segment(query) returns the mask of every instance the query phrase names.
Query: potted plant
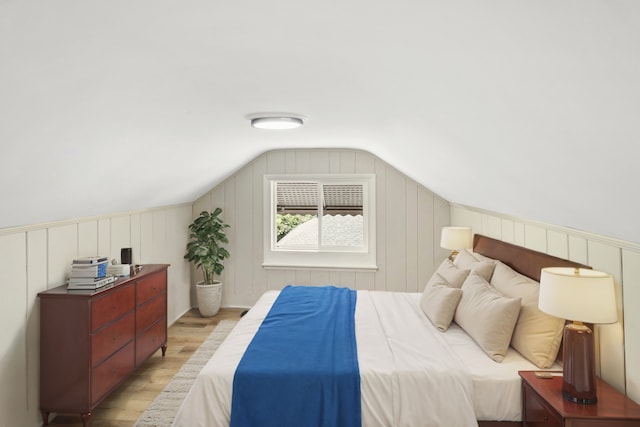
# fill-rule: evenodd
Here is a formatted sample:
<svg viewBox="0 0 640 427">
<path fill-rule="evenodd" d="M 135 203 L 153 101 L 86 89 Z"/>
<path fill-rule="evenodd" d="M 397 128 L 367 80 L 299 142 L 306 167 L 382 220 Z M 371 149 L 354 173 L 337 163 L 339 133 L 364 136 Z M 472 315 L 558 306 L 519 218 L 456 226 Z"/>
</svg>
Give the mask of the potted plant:
<svg viewBox="0 0 640 427">
<path fill-rule="evenodd" d="M 222 245 L 229 242 L 223 229 L 230 227 L 218 216 L 222 213 L 222 208 L 217 208 L 212 212 L 203 211 L 189 226 L 190 240 L 186 247 L 187 251 L 184 258 L 193 263 L 196 268 L 202 269 L 204 280 L 196 284 L 196 292 L 198 308 L 203 317 L 209 317 L 215 315 L 219 311 L 222 293 L 222 282 L 214 279 L 215 275 L 219 276 L 224 268 L 223 261 L 231 255 Z"/>
</svg>

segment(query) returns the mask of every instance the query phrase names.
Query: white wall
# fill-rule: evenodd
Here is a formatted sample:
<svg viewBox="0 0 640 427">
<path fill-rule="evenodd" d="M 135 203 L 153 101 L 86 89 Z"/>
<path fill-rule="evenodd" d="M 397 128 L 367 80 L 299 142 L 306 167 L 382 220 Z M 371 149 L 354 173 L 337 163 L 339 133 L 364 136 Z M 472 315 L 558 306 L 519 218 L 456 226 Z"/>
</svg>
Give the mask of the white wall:
<svg viewBox="0 0 640 427">
<path fill-rule="evenodd" d="M 174 321 L 190 308 L 189 294 L 190 274 L 188 263 L 182 258 L 188 237 L 187 227 L 192 217 L 192 205 L 182 205 L 146 211 L 117 214 L 111 216 L 74 220 L 9 229 L 0 229 L 0 271 L 2 275 L 2 294 L 0 298 L 0 382 L 0 426 L 35 426 L 41 423 L 39 412 L 39 305 L 37 296 L 39 292 L 62 284 L 70 270 L 71 260 L 76 257 L 97 254 L 119 259 L 121 247 L 133 247 L 133 261 L 140 264 L 149 263 L 172 264 L 168 270 L 169 324 Z"/>
<path fill-rule="evenodd" d="M 440 229 L 449 223 L 449 207 L 448 203 L 372 154 L 360 150 L 328 149 L 305 149 L 301 150 L 277 150 L 264 153 L 194 203 L 193 214 L 219 207 L 223 209 L 222 217 L 230 226 L 228 233 L 231 257 L 225 261 L 223 301 L 224 306 L 251 306 L 263 292 L 269 289 L 280 289 L 287 284 L 316 285 L 334 284 L 353 288 L 395 291 L 417 291 L 422 289 L 433 272 L 434 263 L 446 258 L 447 252 L 439 248 Z M 376 177 L 377 259 L 378 271 L 363 271 L 307 269 L 263 269 L 263 175 L 268 174 L 292 174 L 297 173 L 374 173 Z"/>
<path fill-rule="evenodd" d="M 599 350 L 599 363 L 597 367 L 599 373 L 605 380 L 637 402 L 640 402 L 640 365 L 635 361 L 640 360 L 640 272 L 640 245 L 587 233 L 572 229 L 516 218 L 501 214 L 465 206 L 451 205 L 451 225 L 467 225 L 472 227 L 474 232 L 543 252 L 589 265 L 595 269 L 609 273 L 614 277 L 619 321 L 613 325 L 596 325 L 597 343 Z"/>
</svg>

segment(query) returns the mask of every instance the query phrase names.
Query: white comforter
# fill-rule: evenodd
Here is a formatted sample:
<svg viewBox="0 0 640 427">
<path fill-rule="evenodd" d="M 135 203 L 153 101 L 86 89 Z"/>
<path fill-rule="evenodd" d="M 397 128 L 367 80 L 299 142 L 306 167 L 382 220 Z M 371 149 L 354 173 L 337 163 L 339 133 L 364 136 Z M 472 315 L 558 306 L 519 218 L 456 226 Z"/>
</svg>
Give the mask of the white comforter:
<svg viewBox="0 0 640 427">
<path fill-rule="evenodd" d="M 383 292 L 358 291 L 356 310 L 356 335 L 361 382 L 362 416 L 363 427 L 384 426 L 460 426 L 477 426 L 476 419 L 520 421 L 520 382 L 517 369 L 536 369 L 512 349 L 502 365 L 493 361 L 455 324 L 444 334 L 435 329 L 419 307 L 420 294 Z M 243 354 L 277 296 L 279 292 L 271 291 L 264 294 L 252 309 L 241 320 L 200 373 L 176 416 L 173 426 L 190 427 L 229 426 L 233 377 L 236 368 Z"/>
</svg>

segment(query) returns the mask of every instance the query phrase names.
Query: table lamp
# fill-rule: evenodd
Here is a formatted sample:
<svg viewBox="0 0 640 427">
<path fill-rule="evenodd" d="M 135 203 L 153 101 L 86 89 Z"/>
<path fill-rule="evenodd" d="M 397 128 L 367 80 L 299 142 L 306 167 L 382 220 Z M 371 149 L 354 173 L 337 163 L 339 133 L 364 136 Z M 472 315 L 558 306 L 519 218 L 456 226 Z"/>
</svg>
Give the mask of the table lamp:
<svg viewBox="0 0 640 427">
<path fill-rule="evenodd" d="M 595 366 L 595 351 L 593 330 L 582 322 L 594 324 L 613 323 L 617 321 L 616 305 L 613 279 L 609 274 L 588 269 L 565 267 L 542 268 L 541 273 L 538 308 L 549 315 L 573 321 L 565 326 L 563 338 L 563 384 L 562 391 L 564 398 L 574 403 L 593 404 L 597 401 Z"/>
<path fill-rule="evenodd" d="M 472 248 L 472 234 L 471 227 L 443 227 L 441 233 L 441 240 L 440 245 L 442 248 L 451 250 L 449 258 L 452 262 L 459 250 Z"/>
</svg>

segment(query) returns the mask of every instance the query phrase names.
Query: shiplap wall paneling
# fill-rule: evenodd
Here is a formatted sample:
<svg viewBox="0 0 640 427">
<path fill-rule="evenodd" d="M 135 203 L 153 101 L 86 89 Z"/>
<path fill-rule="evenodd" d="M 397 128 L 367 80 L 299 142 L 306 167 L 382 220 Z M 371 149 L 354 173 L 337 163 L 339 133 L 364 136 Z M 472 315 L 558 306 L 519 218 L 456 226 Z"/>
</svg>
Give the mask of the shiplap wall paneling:
<svg viewBox="0 0 640 427">
<path fill-rule="evenodd" d="M 2 271 L 2 298 L 0 298 L 0 318 L 2 326 L 0 330 L 0 337 L 2 344 L 0 348 L 0 401 L 0 426 L 14 426 L 23 425 L 24 416 L 27 412 L 27 356 L 26 321 L 27 313 L 26 240 L 26 233 L 22 232 L 11 235 L 0 236 L 0 271 Z"/>
<path fill-rule="evenodd" d="M 105 255 L 112 259 L 114 258 L 120 260 L 122 248 L 132 248 L 131 241 L 130 214 L 111 218 L 110 246 L 109 252 L 101 255 Z M 135 264 L 140 264 L 140 260 L 132 252 L 132 262 Z"/>
<path fill-rule="evenodd" d="M 472 211 L 468 210 L 456 205 L 452 205 L 450 211 L 450 219 L 451 225 L 462 226 L 473 226 L 472 221 Z M 479 233 L 479 230 L 472 229 L 472 233 Z"/>
<path fill-rule="evenodd" d="M 352 289 L 357 289 L 356 278 L 355 272 L 347 271 L 343 271 L 340 273 L 340 277 L 339 281 L 338 286 L 342 286 L 351 288 Z"/>
<path fill-rule="evenodd" d="M 255 167 L 255 163 L 251 163 L 249 166 L 242 169 L 235 175 L 235 190 L 234 223 L 243 225 L 233 227 L 234 245 L 230 247 L 232 255 L 234 259 L 232 263 L 235 274 L 235 282 L 242 285 L 236 287 L 236 298 L 240 305 L 248 305 L 252 302 L 252 295 L 261 293 L 256 287 L 262 290 L 262 287 L 254 282 L 253 277 L 253 229 L 254 221 L 253 196 L 252 198 L 253 187 L 252 172 Z"/>
<path fill-rule="evenodd" d="M 326 151 L 315 151 L 308 153 L 308 173 L 315 174 L 328 174 L 330 171 L 330 153 Z"/>
<path fill-rule="evenodd" d="M 562 258 L 567 259 L 569 258 L 568 253 L 568 237 L 566 233 L 559 232 L 552 230 L 547 230 L 547 252 L 551 255 Z"/>
<path fill-rule="evenodd" d="M 330 275 L 328 270 L 310 270 L 309 273 L 308 285 L 319 286 L 326 285 L 330 284 Z"/>
<path fill-rule="evenodd" d="M 109 218 L 108 218 L 98 220 L 98 250 L 97 254 L 111 254 L 111 222 Z M 120 259 L 119 253 L 117 258 Z M 92 255 L 90 254 L 82 254 L 85 255 Z"/>
<path fill-rule="evenodd" d="M 418 290 L 423 289 L 429 279 L 435 270 L 436 257 L 441 260 L 448 256 L 448 252 L 439 247 L 440 239 L 440 230 L 437 229 L 438 225 L 433 221 L 429 221 L 430 216 L 429 212 L 434 212 L 434 196 L 422 187 L 419 187 L 417 201 L 417 235 L 422 237 L 417 239 L 416 243 L 418 255 L 417 275 L 418 279 Z M 439 249 L 434 250 L 434 245 Z"/>
<path fill-rule="evenodd" d="M 94 220 L 90 221 L 80 222 L 78 225 L 78 253 L 88 256 L 98 255 L 98 222 Z"/>
<path fill-rule="evenodd" d="M 267 161 L 267 174 L 274 174 L 295 173 L 292 171 L 287 172 L 286 168 L 287 162 L 286 160 L 287 156 L 291 156 L 295 154 L 290 151 L 271 151 L 265 154 Z M 337 165 L 339 169 L 339 153 L 332 153 L 331 159 L 333 160 L 331 164 L 336 166 L 336 163 L 333 154 L 338 154 Z M 292 162 L 288 162 L 291 164 Z"/>
<path fill-rule="evenodd" d="M 188 261 L 183 259 L 188 238 L 187 229 L 189 224 L 192 220 L 192 210 L 190 206 L 167 209 L 167 222 L 168 226 L 165 232 L 167 244 L 165 252 L 166 256 L 165 261 L 159 261 L 156 263 L 166 263 L 170 264 L 168 271 L 168 295 L 171 299 L 171 303 L 168 307 L 168 319 L 171 321 L 178 319 L 183 313 L 191 307 L 190 294 L 190 267 Z"/>
<path fill-rule="evenodd" d="M 356 167 L 356 151 L 340 151 L 340 173 L 356 173 L 355 165 Z M 361 155 L 369 156 L 369 154 L 364 154 Z"/>
<path fill-rule="evenodd" d="M 514 221 L 509 219 L 501 218 L 501 237 L 500 239 L 506 242 L 513 243 L 515 242 L 515 226 Z"/>
<path fill-rule="evenodd" d="M 495 216 L 488 215 L 486 223 L 486 234 L 490 237 L 497 239 L 502 239 L 502 222 L 500 218 Z"/>
<path fill-rule="evenodd" d="M 626 380 L 627 394 L 637 402 L 640 402 L 640 363 L 636 363 L 640 358 L 640 311 L 638 308 L 640 305 L 640 251 L 622 250 L 623 267 L 623 283 L 625 284 L 623 292 L 624 334 L 625 338 Z"/>
<path fill-rule="evenodd" d="M 537 251 L 547 253 L 547 236 L 546 229 L 537 225 L 525 224 L 524 230 L 525 232 L 525 247 Z"/>
<path fill-rule="evenodd" d="M 167 215 L 165 210 L 159 210 L 152 213 L 152 236 L 153 244 L 151 247 L 151 259 L 153 263 L 163 263 L 167 261 L 166 252 L 167 239 L 166 230 L 168 225 L 167 220 Z"/>
<path fill-rule="evenodd" d="M 129 241 L 129 245 L 132 249 L 132 259 L 135 263 L 144 264 L 142 251 L 141 238 L 142 216 L 138 213 L 129 215 L 130 228 Z M 118 249 L 116 254 L 113 258 L 121 261 L 120 251 Z M 191 208 L 187 206 L 182 209 L 190 214 Z M 184 231 L 181 232 L 184 236 Z"/>
<path fill-rule="evenodd" d="M 341 276 L 341 271 L 331 270 L 329 272 L 329 284 L 334 285 L 342 283 L 344 281 L 340 278 Z"/>
<path fill-rule="evenodd" d="M 26 344 L 27 368 L 26 372 L 27 400 L 27 410 L 26 414 L 28 422 L 26 425 L 38 425 L 39 419 L 39 348 L 40 314 L 38 293 L 47 289 L 47 230 L 41 229 L 27 232 L 27 251 L 25 263 L 29 259 L 27 266 L 27 296 Z"/>
<path fill-rule="evenodd" d="M 144 264 L 153 262 L 153 248 L 154 244 L 153 235 L 153 212 L 145 212 L 139 215 L 140 219 L 140 241 L 139 246 L 135 246 L 132 248 L 133 252 L 133 260 L 140 259 L 140 262 Z M 119 255 L 117 259 L 120 259 Z"/>
<path fill-rule="evenodd" d="M 286 285 L 285 272 L 284 270 L 279 270 L 274 269 L 266 271 L 267 281 L 267 290 L 278 290 L 282 289 L 282 287 Z"/>
<path fill-rule="evenodd" d="M 581 237 L 568 235 L 568 246 L 569 254 L 568 259 L 588 266 L 587 243 L 587 239 Z"/>
<path fill-rule="evenodd" d="M 268 272 L 262 268 L 260 263 L 253 262 L 253 260 L 260 260 L 263 255 L 263 231 L 264 223 L 262 215 L 252 215 L 250 218 L 252 230 L 251 239 L 251 261 L 249 264 L 252 274 L 253 285 L 252 294 L 261 294 L 268 290 Z M 252 168 L 251 185 L 252 190 L 251 197 L 251 212 L 256 212 L 263 209 L 263 180 L 267 170 L 267 160 L 266 156 L 261 156 L 253 162 Z M 249 306 L 253 301 L 249 301 Z"/>
<path fill-rule="evenodd" d="M 374 165 L 374 172 L 376 176 L 376 217 L 377 221 L 376 226 L 376 257 L 377 271 L 374 277 L 374 286 L 375 290 L 387 290 L 387 256 L 388 248 L 387 235 L 385 225 L 387 218 L 387 207 L 388 203 L 387 196 L 387 170 L 386 163 L 376 158 Z"/>
<path fill-rule="evenodd" d="M 301 269 L 297 269 L 296 271 L 295 269 L 295 281 L 291 284 L 300 285 L 312 285 L 311 278 L 312 271 L 308 270 Z"/>
<path fill-rule="evenodd" d="M 78 256 L 78 228 L 77 224 L 68 224 L 49 228 L 48 233 L 48 287 L 54 287 L 62 285 L 65 281 L 70 271 L 72 260 Z"/>
<path fill-rule="evenodd" d="M 375 272 L 355 272 L 355 289 L 360 290 L 366 290 L 375 291 Z M 329 282 L 332 283 L 341 283 L 342 281 L 336 282 Z"/>
<path fill-rule="evenodd" d="M 418 238 L 416 231 L 418 228 L 418 184 L 414 181 L 410 179 L 405 179 L 405 186 L 406 191 L 405 200 L 405 219 L 406 229 L 405 233 L 406 237 L 405 246 L 406 270 L 406 291 L 413 292 L 417 292 L 419 287 L 418 280 L 418 267 L 419 261 Z"/>
<path fill-rule="evenodd" d="M 407 279 L 406 259 L 407 255 L 406 238 L 407 234 L 406 223 L 406 178 L 397 171 L 387 167 L 385 184 L 386 202 L 384 214 L 384 218 L 378 218 L 378 222 L 385 224 L 383 231 L 385 238 L 386 257 L 385 261 L 386 271 L 386 290 L 393 291 L 406 291 Z"/>
<path fill-rule="evenodd" d="M 515 223 L 514 221 L 514 243 L 521 246 L 525 246 L 526 239 L 525 236 L 525 225 L 521 222 L 516 221 Z"/>
<path fill-rule="evenodd" d="M 226 296 L 237 302 L 235 305 L 243 305 L 243 302 L 252 285 L 250 282 L 242 281 L 237 280 L 238 276 L 238 269 L 241 269 L 245 262 L 248 255 L 237 250 L 237 236 L 241 228 L 249 225 L 240 223 L 237 216 L 236 201 L 238 197 L 243 197 L 243 193 L 237 194 L 238 186 L 236 186 L 236 174 L 224 182 L 223 200 L 215 206 L 224 206 L 224 221 L 231 226 L 225 231 L 230 243 L 226 246 L 231 256 L 225 262 L 225 267 L 221 279 L 224 284 L 225 290 L 230 290 Z"/>
<path fill-rule="evenodd" d="M 450 208 L 449 203 L 438 197 L 431 196 L 433 199 L 433 210 L 432 215 L 434 228 L 431 236 L 426 235 L 422 238 L 431 238 L 433 241 L 432 253 L 436 252 L 437 254 L 435 258 L 426 254 L 422 257 L 426 260 L 433 258 L 434 260 L 433 269 L 434 271 L 444 259 L 449 256 L 450 252 L 440 247 L 441 229 L 445 226 L 450 226 Z M 421 285 L 422 289 L 426 285 L 426 281 Z M 427 275 L 430 279 L 432 272 Z"/>
<path fill-rule="evenodd" d="M 277 289 L 282 289 L 283 286 L 290 285 L 294 285 L 299 284 L 297 279 L 296 276 L 296 270 L 284 270 L 284 283 Z"/>
<path fill-rule="evenodd" d="M 618 389 L 624 391 L 626 387 L 625 380 L 625 373 L 623 311 L 623 293 L 622 289 L 621 252 L 619 247 L 591 240 L 588 243 L 588 264 L 594 269 L 611 274 L 614 279 L 618 317 L 618 322 L 610 325 L 597 325 L 597 332 L 598 342 L 600 349 L 600 373 L 602 378 Z"/>
<path fill-rule="evenodd" d="M 355 152 L 355 173 L 375 173 L 375 158 L 371 154 L 362 152 Z"/>
</svg>

